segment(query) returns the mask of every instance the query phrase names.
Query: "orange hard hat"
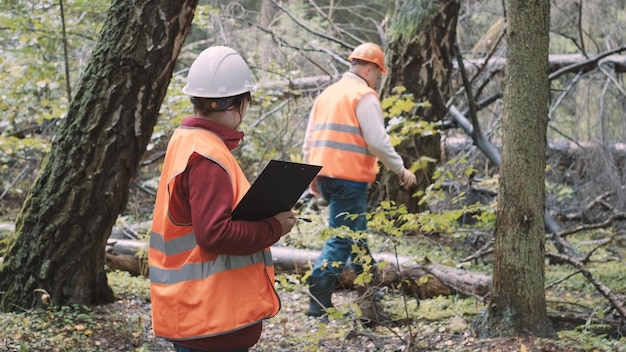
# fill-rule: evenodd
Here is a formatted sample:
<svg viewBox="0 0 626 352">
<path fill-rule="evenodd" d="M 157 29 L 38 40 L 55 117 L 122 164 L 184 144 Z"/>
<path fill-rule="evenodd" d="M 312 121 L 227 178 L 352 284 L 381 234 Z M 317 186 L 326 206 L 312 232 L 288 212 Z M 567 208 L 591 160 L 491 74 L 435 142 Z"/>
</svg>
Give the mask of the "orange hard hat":
<svg viewBox="0 0 626 352">
<path fill-rule="evenodd" d="M 381 48 L 377 44 L 373 43 L 363 43 L 355 48 L 347 59 L 352 62 L 355 59 L 370 62 L 376 64 L 380 68 L 382 73 L 384 74 L 388 73 L 385 67 L 385 61 L 384 54 Z"/>
</svg>

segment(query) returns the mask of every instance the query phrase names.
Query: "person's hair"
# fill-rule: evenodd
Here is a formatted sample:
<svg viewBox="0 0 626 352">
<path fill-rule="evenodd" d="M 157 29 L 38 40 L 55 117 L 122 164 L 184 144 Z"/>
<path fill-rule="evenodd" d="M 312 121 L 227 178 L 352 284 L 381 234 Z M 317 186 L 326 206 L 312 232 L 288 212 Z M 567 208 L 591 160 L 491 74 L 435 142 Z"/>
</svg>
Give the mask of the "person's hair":
<svg viewBox="0 0 626 352">
<path fill-rule="evenodd" d="M 214 112 L 230 110 L 236 110 L 242 113 L 245 106 L 245 104 L 251 103 L 251 96 L 250 92 L 246 92 L 239 95 L 229 97 L 217 98 L 191 97 L 190 99 L 198 115 L 208 115 Z"/>
</svg>

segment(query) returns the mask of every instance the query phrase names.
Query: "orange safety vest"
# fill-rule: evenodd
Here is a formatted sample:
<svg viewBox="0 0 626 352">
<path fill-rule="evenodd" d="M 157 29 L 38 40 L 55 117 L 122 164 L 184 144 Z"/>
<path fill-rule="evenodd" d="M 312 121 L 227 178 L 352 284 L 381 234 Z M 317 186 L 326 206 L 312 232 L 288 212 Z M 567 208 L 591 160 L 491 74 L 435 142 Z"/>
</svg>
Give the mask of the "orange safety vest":
<svg viewBox="0 0 626 352">
<path fill-rule="evenodd" d="M 233 209 L 250 187 L 249 182 L 230 151 L 219 137 L 208 130 L 190 127 L 179 127 L 173 134 L 169 143 L 157 194 L 149 243 L 149 275 L 151 284 L 152 324 L 156 335 L 171 340 L 184 340 L 208 337 L 224 334 L 249 326 L 276 315 L 280 308 L 280 300 L 274 288 L 274 271 L 271 253 L 269 248 L 250 255 L 243 256 L 225 255 L 208 252 L 198 246 L 192 226 L 187 224 L 175 224 L 168 215 L 169 198 L 177 177 L 185 170 L 190 156 L 195 152 L 217 163 L 227 171 L 231 178 L 234 194 Z"/>
<path fill-rule="evenodd" d="M 350 78 L 344 78 L 329 87 L 318 96 L 313 115 L 313 124 L 311 134 L 311 147 L 308 159 L 309 163 L 323 166 L 319 174 L 323 176 L 361 182 L 371 182 L 375 180 L 377 171 L 377 158 L 368 151 L 366 142 L 361 134 L 360 126 L 356 114 L 356 108 L 361 96 L 371 93 L 377 94 L 373 89 L 362 83 Z"/>
</svg>

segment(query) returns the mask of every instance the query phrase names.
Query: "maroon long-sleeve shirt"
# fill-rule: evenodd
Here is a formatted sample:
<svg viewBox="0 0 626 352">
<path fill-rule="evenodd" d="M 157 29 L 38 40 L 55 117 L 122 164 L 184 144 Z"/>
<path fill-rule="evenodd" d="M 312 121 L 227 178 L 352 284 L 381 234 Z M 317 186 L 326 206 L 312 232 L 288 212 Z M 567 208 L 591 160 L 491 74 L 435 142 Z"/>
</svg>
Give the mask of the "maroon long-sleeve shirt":
<svg viewBox="0 0 626 352">
<path fill-rule="evenodd" d="M 194 152 L 184 172 L 179 175 L 170 199 L 169 209 L 170 215 L 176 223 L 187 225 L 192 224 L 198 245 L 209 252 L 232 255 L 248 255 L 259 251 L 277 242 L 281 238 L 282 228 L 280 222 L 273 217 L 259 221 L 233 221 L 231 215 L 233 208 L 233 190 L 230 176 L 220 165 Z M 180 341 L 176 343 L 192 348 L 213 351 L 246 348 L 255 344 L 260 336 L 263 324 L 259 323 L 225 335 L 194 340 Z M 232 150 L 241 142 L 244 133 L 206 119 L 197 117 L 185 117 L 181 126 L 197 127 L 209 130 L 220 136 L 228 148 Z"/>
</svg>

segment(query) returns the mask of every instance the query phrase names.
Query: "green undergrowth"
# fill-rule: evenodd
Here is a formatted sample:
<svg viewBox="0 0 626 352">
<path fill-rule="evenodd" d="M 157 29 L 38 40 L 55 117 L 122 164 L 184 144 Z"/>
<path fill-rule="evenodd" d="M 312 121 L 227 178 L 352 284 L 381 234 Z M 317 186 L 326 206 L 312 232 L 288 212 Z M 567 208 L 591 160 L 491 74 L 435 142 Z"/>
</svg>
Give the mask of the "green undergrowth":
<svg viewBox="0 0 626 352">
<path fill-rule="evenodd" d="M 21 312 L 0 314 L 0 351 L 150 351 L 145 336 L 148 331 L 150 322 L 149 309 L 136 309 L 137 306 L 149 307 L 149 283 L 145 278 L 133 277 L 124 272 L 110 272 L 107 279 L 119 300 L 110 305 L 90 306 L 82 305 L 54 306 L 25 310 Z"/>
<path fill-rule="evenodd" d="M 381 303 L 395 317 L 403 321 L 402 325 L 367 329 L 357 323 L 358 309 L 354 304 L 355 292 L 341 291 L 336 293 L 336 312 L 328 321 L 312 320 L 303 314 L 308 300 L 306 274 L 282 274 L 277 277 L 277 288 L 282 301 L 282 308 L 277 317 L 268 320 L 263 337 L 254 351 L 358 351 L 404 351 L 408 340 L 413 340 L 416 351 L 523 351 L 611 351 L 626 352 L 626 339 L 608 323 L 619 318 L 609 302 L 588 279 L 589 274 L 623 302 L 626 283 L 623 273 L 626 251 L 619 243 L 601 246 L 605 238 L 611 238 L 611 232 L 593 231 L 567 237 L 570 243 L 588 257 L 586 263 L 587 277 L 578 269 L 567 263 L 555 264 L 546 259 L 545 274 L 547 308 L 551 317 L 575 317 L 566 324 L 557 323 L 558 336 L 554 339 L 484 341 L 474 337 L 472 325 L 486 313 L 487 305 L 474 297 L 442 296 L 420 300 L 389 287 Z M 114 304 L 103 306 L 80 306 L 50 307 L 0 314 L 0 351 L 171 351 L 171 345 L 152 336 L 150 320 L 149 283 L 145 277 L 134 277 L 124 272 L 109 272 L 108 280 L 117 298 Z M 478 249 L 476 234 L 480 234 L 481 241 L 487 241 L 491 235 L 488 227 L 461 228 L 446 219 L 439 231 L 417 232 L 409 236 L 391 232 L 384 210 L 371 216 L 372 231 L 367 236 L 373 253 L 387 253 L 410 258 L 421 263 L 433 263 L 490 275 L 493 261 L 488 254 L 472 260 L 463 260 Z M 317 251 L 321 249 L 327 236 L 332 234 L 326 227 L 326 208 L 313 212 L 301 211 L 301 216 L 311 218 L 311 222 L 299 222 L 290 234 L 283 237 L 277 245 Z M 389 203 L 385 212 L 402 212 Z M 546 250 L 555 251 L 549 240 Z M 496 347 L 501 343 L 507 343 L 509 347 Z"/>
<path fill-rule="evenodd" d="M 408 336 L 415 335 L 416 350 L 431 351 L 478 351 L 491 349 L 470 348 L 459 342 L 466 341 L 481 342 L 472 336 L 472 321 L 481 316 L 486 308 L 485 304 L 472 297 L 449 296 L 420 300 L 390 290 L 381 303 L 394 317 L 407 320 L 405 325 L 369 330 L 354 324 L 353 292 L 343 291 L 337 292 L 337 309 L 346 315 L 333 316 L 330 321 L 312 320 L 303 314 L 307 301 L 306 288 L 295 275 L 279 275 L 277 288 L 283 302 L 283 307 L 278 317 L 268 320 L 264 337 L 255 351 L 287 351 L 292 350 L 315 351 L 329 351 L 341 347 L 341 343 L 356 346 L 368 351 L 400 351 Z M 145 278 L 131 276 L 124 272 L 110 272 L 107 278 L 118 299 L 113 305 L 87 307 L 81 306 L 50 307 L 15 313 L 0 314 L 0 351 L 171 351 L 162 343 L 158 346 L 150 330 L 149 281 Z M 558 332 L 558 338 L 551 340 L 534 339 L 535 346 L 526 345 L 528 350 L 579 351 L 625 351 L 625 339 L 617 337 L 601 325 L 598 307 L 606 307 L 606 300 L 589 288 L 580 274 L 571 276 L 572 270 L 563 265 L 547 265 L 547 282 L 569 278 L 547 291 L 549 312 L 567 311 L 585 315 L 588 319 L 587 324 L 580 324 Z M 593 264 L 607 282 L 619 282 L 620 272 L 612 263 Z M 366 343 L 374 335 L 377 342 Z M 546 349 L 546 344 L 556 349 Z"/>
<path fill-rule="evenodd" d="M 545 274 L 547 308 L 557 331 L 557 339 L 533 339 L 531 343 L 515 345 L 515 351 L 626 351 L 626 339 L 615 327 L 614 323 L 619 320 L 619 316 L 608 300 L 589 280 L 589 275 L 623 302 L 626 289 L 626 280 L 623 273 L 626 250 L 620 245 L 598 246 L 603 239 L 612 237 L 610 233 L 587 232 L 568 237 L 568 242 L 584 255 L 591 253 L 586 260 L 587 276 L 569 263 L 555 264 L 546 259 Z M 494 349 L 478 347 L 474 349 L 461 345 L 458 341 L 481 341 L 474 337 L 472 326 L 486 313 L 487 305 L 474 297 L 444 296 L 421 300 L 405 295 L 398 291 L 390 294 L 383 301 L 386 308 L 396 317 L 410 322 L 407 326 L 391 328 L 391 334 L 399 336 L 416 335 L 415 344 L 420 350 L 455 351 L 485 351 Z M 490 275 L 492 271 L 492 258 L 488 254 L 467 262 L 462 259 L 478 250 L 478 245 L 472 245 L 478 232 L 486 242 L 492 236 L 491 229 L 477 226 L 473 228 L 458 228 L 440 232 L 426 233 L 410 236 L 395 236 L 384 231 L 372 231 L 368 237 L 372 253 L 386 252 L 409 258 L 421 263 L 430 262 Z M 354 307 L 349 303 L 337 305 L 328 326 L 316 326 L 303 350 L 307 351 L 326 346 L 329 351 L 336 347 L 329 336 L 342 339 L 354 335 Z M 320 251 L 327 235 L 324 226 L 325 209 L 312 222 L 300 225 L 292 233 L 281 240 L 281 244 Z M 296 292 L 306 290 L 301 277 L 286 274 L 279 279 L 281 291 Z M 381 345 L 394 345 L 393 338 L 377 331 Z M 547 249 L 556 252 L 551 243 L 547 240 Z M 504 347 L 501 351 L 510 351 Z"/>
</svg>

